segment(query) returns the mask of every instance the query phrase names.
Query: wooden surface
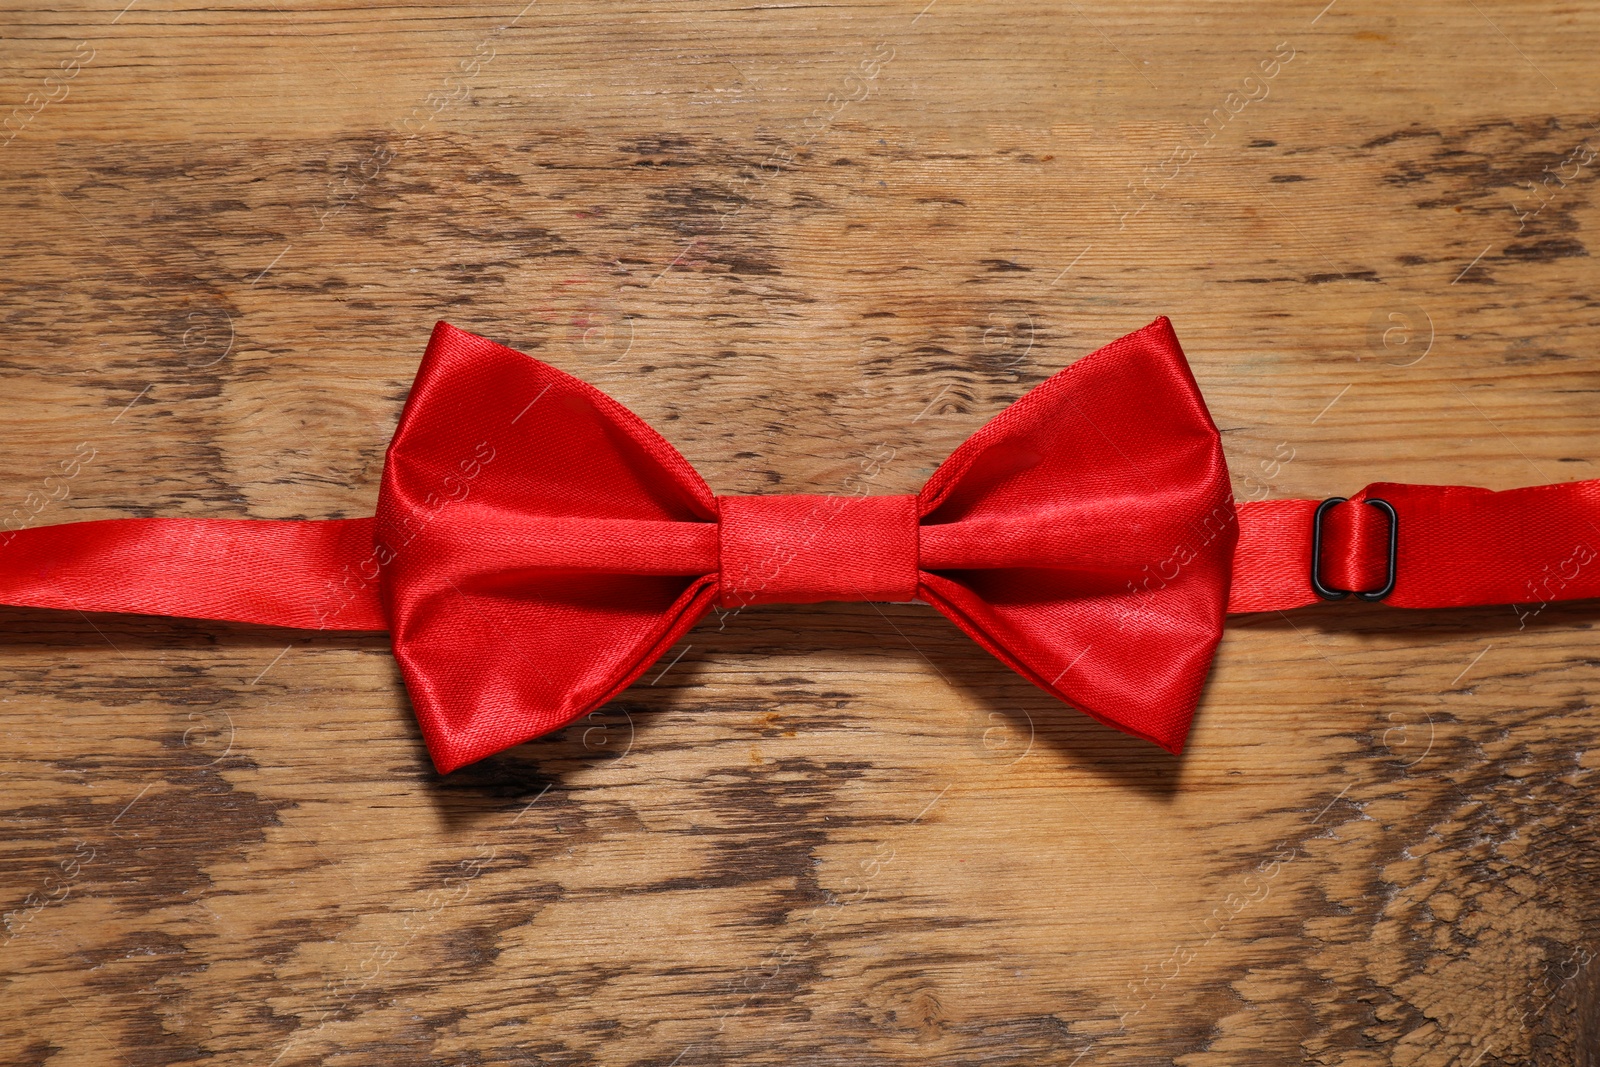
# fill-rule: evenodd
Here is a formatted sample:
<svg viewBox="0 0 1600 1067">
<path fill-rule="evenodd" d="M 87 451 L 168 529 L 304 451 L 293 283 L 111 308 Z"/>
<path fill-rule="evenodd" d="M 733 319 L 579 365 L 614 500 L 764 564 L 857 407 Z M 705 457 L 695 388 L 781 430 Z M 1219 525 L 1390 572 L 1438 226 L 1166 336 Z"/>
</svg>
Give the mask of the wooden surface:
<svg viewBox="0 0 1600 1067">
<path fill-rule="evenodd" d="M 1600 476 L 1600 327 L 1595 264 L 1600 9 L 1496 0 L 1418 4 L 836 3 L 744 7 L 661 2 L 416 6 L 85 4 L 7 5 L 0 69 L 0 314 L 0 477 L 11 526 L 137 515 L 336 517 L 371 513 L 387 439 L 435 319 L 498 338 L 603 387 L 664 432 L 721 492 L 827 492 L 874 463 L 873 491 L 911 492 L 957 443 L 1039 379 L 1162 313 L 1171 315 L 1225 438 L 1237 497 L 1329 497 L 1380 479 L 1508 487 Z M 1429 1065 L 1594 1064 L 1600 1047 L 1600 736 L 1593 604 L 1415 613 L 1346 603 L 1231 623 L 1184 758 L 1116 734 L 1040 694 L 923 606 L 760 608 L 705 626 L 596 718 L 443 779 L 431 772 L 385 638 L 1 608 L 0 1060 L 12 1064 Z"/>
</svg>

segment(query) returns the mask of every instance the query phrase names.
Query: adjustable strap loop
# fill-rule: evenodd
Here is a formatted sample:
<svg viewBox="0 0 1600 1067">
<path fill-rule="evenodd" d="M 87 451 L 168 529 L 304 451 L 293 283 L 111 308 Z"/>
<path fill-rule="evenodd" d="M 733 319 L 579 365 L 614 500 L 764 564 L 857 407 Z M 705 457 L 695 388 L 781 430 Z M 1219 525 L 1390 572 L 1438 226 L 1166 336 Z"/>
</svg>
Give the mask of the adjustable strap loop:
<svg viewBox="0 0 1600 1067">
<path fill-rule="evenodd" d="M 1397 578 L 1398 515 L 1393 505 L 1383 499 L 1369 496 L 1350 511 L 1339 512 L 1338 506 L 1349 502 L 1345 498 L 1334 497 L 1321 502 L 1313 516 L 1312 543 L 1309 564 L 1309 579 L 1315 592 L 1324 600 L 1340 600 L 1352 594 L 1366 601 L 1381 601 L 1393 592 Z M 1332 588 L 1322 580 L 1323 567 L 1330 563 L 1337 572 L 1339 563 L 1345 564 L 1344 572 L 1361 571 L 1372 555 L 1359 531 L 1370 530 L 1372 513 L 1369 507 L 1387 517 L 1387 548 L 1382 576 L 1368 580 L 1364 577 L 1336 579 Z M 1346 540 L 1350 547 L 1345 556 L 1325 561 L 1322 551 L 1324 528 L 1330 512 L 1355 516 Z"/>
<path fill-rule="evenodd" d="M 1384 601 L 1398 607 L 1446 607 L 1491 604 L 1532 604 L 1600 597 L 1600 479 L 1495 492 L 1475 487 L 1375 483 L 1327 511 L 1320 546 L 1322 581 L 1331 588 L 1376 591 L 1391 574 L 1395 585 Z M 1246 502 L 1238 506 L 1240 529 L 1228 610 L 1233 613 L 1288 609 L 1318 602 L 1309 567 L 1318 502 L 1307 500 Z M 1394 568 L 1388 567 L 1390 528 L 1383 513 L 1365 503 L 1375 498 L 1393 505 L 1399 531 Z"/>
</svg>

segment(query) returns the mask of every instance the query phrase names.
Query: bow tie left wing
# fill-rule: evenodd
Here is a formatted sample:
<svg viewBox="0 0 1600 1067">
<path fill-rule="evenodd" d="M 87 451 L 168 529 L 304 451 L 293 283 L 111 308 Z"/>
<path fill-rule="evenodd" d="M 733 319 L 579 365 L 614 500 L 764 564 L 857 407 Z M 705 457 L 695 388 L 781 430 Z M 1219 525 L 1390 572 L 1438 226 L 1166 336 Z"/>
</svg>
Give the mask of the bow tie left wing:
<svg viewBox="0 0 1600 1067">
<path fill-rule="evenodd" d="M 707 485 L 677 451 L 639 418 L 592 386 L 528 356 L 441 322 L 436 326 L 387 456 L 375 526 L 376 554 L 395 652 L 434 763 L 443 773 L 567 724 L 621 691 L 707 611 L 715 595 L 716 505 Z M 678 574 L 660 573 L 662 557 L 675 555 L 687 561 Z M 556 542 L 559 565 L 541 565 L 539 548 Z"/>
<path fill-rule="evenodd" d="M 921 494 L 921 595 L 999 658 L 1041 688 L 1114 727 L 1180 752 L 1223 626 L 1237 525 L 1220 439 L 1166 317 L 1071 364 L 995 417 L 942 463 Z"/>
</svg>

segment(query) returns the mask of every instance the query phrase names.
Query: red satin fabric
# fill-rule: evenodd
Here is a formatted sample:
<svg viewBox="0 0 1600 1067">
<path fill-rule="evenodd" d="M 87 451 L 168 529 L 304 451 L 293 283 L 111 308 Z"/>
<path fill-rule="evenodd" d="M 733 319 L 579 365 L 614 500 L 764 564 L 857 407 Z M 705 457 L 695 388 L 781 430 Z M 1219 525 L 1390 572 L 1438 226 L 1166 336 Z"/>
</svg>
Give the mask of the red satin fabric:
<svg viewBox="0 0 1600 1067">
<path fill-rule="evenodd" d="M 1221 632 L 1237 526 L 1220 439 L 1168 321 L 1164 318 L 1085 357 L 1036 387 L 973 434 L 936 470 L 921 493 L 923 546 L 921 595 L 999 659 L 1046 691 L 1112 726 L 1180 752 Z"/>
<path fill-rule="evenodd" d="M 272 521 L 225 519 L 152 518 L 100 520 L 32 528 L 0 535 L 0 603 L 27 607 L 180 616 L 309 629 L 384 630 L 388 626 L 377 592 L 377 572 L 373 560 L 373 520 Z"/>
<path fill-rule="evenodd" d="M 1498 491 L 1469 487 L 1375 483 L 1327 512 L 1320 577 L 1332 589 L 1377 590 L 1385 583 L 1388 570 L 1389 519 L 1377 508 L 1363 503 L 1369 496 L 1389 501 L 1399 514 L 1397 581 L 1385 603 L 1398 607 L 1446 607 L 1490 604 L 1527 605 L 1600 596 L 1600 479 Z M 1295 608 L 1318 602 L 1309 577 L 1313 500 L 1249 502 L 1239 506 L 1240 535 L 1228 611 L 1236 613 Z"/>
<path fill-rule="evenodd" d="M 723 608 L 736 609 L 763 603 L 813 603 L 827 601 L 912 601 L 918 586 L 918 499 L 911 495 L 809 495 L 719 496 L 719 599 Z"/>
<path fill-rule="evenodd" d="M 513 350 L 438 323 L 389 450 L 376 518 L 310 522 L 149 518 L 77 523 L 0 535 L 0 602 L 35 607 L 161 614 L 318 629 L 388 630 L 433 759 L 445 772 L 571 722 L 618 694 L 712 608 L 832 600 L 926 601 L 1037 686 L 1117 728 L 1180 752 L 1227 613 L 1278 610 L 1315 603 L 1309 573 L 1313 500 L 1232 504 L 1219 436 L 1165 318 L 1076 362 L 1004 410 L 953 453 L 918 495 L 716 497 L 680 454 L 633 414 L 586 383 Z M 1600 481 L 1505 491 L 1377 483 L 1326 513 L 1321 578 L 1332 588 L 1374 590 L 1387 580 L 1389 521 L 1366 497 L 1388 499 L 1400 515 L 1398 582 L 1387 603 L 1411 608 L 1600 597 Z"/>
<path fill-rule="evenodd" d="M 571 722 L 623 690 L 712 607 L 835 599 L 927 600 L 1025 677 L 1107 722 L 1178 751 L 1221 631 L 1235 530 L 1220 442 L 1168 322 L 1163 319 L 1068 368 L 1013 404 L 956 451 L 917 497 L 715 497 L 683 458 L 646 424 L 588 384 L 515 351 L 441 323 L 437 327 L 389 452 L 375 527 L 394 648 L 436 764 L 446 771 Z"/>
</svg>

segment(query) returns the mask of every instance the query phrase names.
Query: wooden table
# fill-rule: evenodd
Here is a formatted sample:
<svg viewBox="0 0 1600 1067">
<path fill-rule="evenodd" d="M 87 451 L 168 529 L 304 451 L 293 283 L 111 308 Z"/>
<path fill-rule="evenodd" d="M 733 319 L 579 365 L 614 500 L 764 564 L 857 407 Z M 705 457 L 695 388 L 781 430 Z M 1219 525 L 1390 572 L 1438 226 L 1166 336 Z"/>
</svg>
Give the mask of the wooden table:
<svg viewBox="0 0 1600 1067">
<path fill-rule="evenodd" d="M 741 7 L 669 3 L 398 6 L 69 3 L 6 13 L 0 175 L 3 477 L 11 527 L 121 516 L 320 518 L 371 514 L 388 437 L 435 319 L 502 340 L 604 388 L 664 432 L 721 493 L 828 492 L 877 455 L 873 492 L 912 492 L 954 446 L 1033 383 L 1159 314 L 1171 315 L 1224 437 L 1237 498 L 1344 496 L 1374 479 L 1509 487 L 1600 476 L 1600 320 L 1589 240 L 1596 225 L 1600 8 L 1493 0 L 1403 5 L 867 2 Z M 431 771 L 385 637 L 0 608 L 4 1063 L 477 1064 L 1419 1065 L 1594 1064 L 1600 1044 L 1600 741 L 1593 603 L 1420 612 L 1349 603 L 1233 620 L 1182 759 L 1104 728 L 1023 682 L 926 606 L 766 607 L 705 626 L 594 719 L 444 778 Z"/>
</svg>

